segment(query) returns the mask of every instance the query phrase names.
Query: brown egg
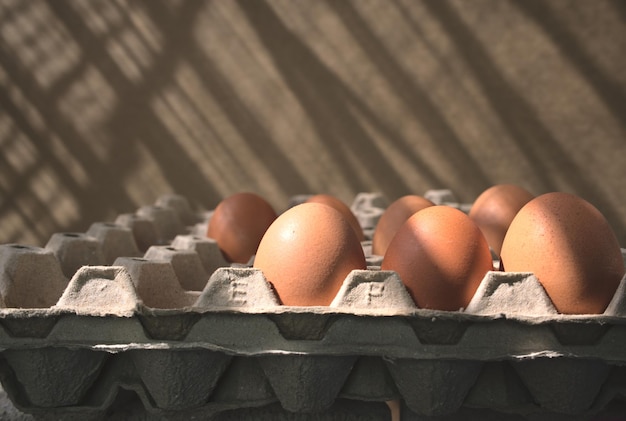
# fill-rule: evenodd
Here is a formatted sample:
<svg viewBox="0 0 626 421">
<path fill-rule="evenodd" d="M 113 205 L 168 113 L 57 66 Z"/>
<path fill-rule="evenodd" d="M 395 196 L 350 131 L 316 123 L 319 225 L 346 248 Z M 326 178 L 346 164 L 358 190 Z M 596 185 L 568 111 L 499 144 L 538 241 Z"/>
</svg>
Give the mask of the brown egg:
<svg viewBox="0 0 626 421">
<path fill-rule="evenodd" d="M 462 211 L 446 206 L 431 206 L 415 213 L 401 226 L 389 245 L 383 259 L 381 270 L 392 270 L 397 272 L 418 307 L 432 309 L 455 311 L 466 307 L 469 303 L 486 273 L 493 269 L 491 253 L 483 234 L 473 221 Z"/>
<path fill-rule="evenodd" d="M 518 213 L 511 224 L 503 242 L 501 257 L 504 270 L 512 272 L 533 272 L 543 286 L 559 312 L 566 314 L 598 314 L 604 311 L 613 297 L 625 270 L 620 248 L 615 235 L 604 216 L 592 205 L 583 199 L 569 193 L 555 192 L 541 195 L 527 203 Z"/>
<path fill-rule="evenodd" d="M 260 244 L 255 259 L 254 266 L 262 271 L 275 290 L 281 303 L 292 306 L 325 306 L 330 304 L 336 295 L 347 275 L 354 269 L 366 269 L 365 257 L 360 243 L 350 225 L 339 211 L 329 206 L 318 203 L 304 203 L 291 208 L 280 215 L 267 231 Z"/>
<path fill-rule="evenodd" d="M 364 234 L 362 228 L 359 223 L 356 217 L 347 205 L 339 199 L 333 196 L 325 194 L 318 194 L 308 198 L 305 203 L 321 203 L 332 207 L 339 211 L 348 221 L 354 230 L 356 234 L 359 241 L 364 241 Z"/>
<path fill-rule="evenodd" d="M 207 231 L 207 237 L 213 238 L 217 243 L 225 258 L 230 262 L 246 264 L 255 253 L 263 235 L 272 222 L 276 219 L 277 215 L 271 205 L 263 198 L 253 193 L 244 192 L 231 195 L 219 203 L 210 219 Z"/>
<path fill-rule="evenodd" d="M 503 240 L 510 224 L 517 213 L 527 202 L 534 198 L 534 195 L 529 192 L 525 189 L 516 185 L 508 184 L 501 184 L 490 187 L 486 190 L 476 199 L 471 208 L 469 214 L 470 218 L 477 224 L 485 236 L 489 245 L 497 255 L 500 255 Z"/>
<path fill-rule="evenodd" d="M 434 206 L 434 203 L 429 200 L 417 195 L 405 195 L 390 204 L 381 216 L 376 226 L 372 240 L 372 253 L 380 256 L 384 256 L 388 246 L 399 228 L 408 218 L 418 211 L 430 206 Z"/>
</svg>

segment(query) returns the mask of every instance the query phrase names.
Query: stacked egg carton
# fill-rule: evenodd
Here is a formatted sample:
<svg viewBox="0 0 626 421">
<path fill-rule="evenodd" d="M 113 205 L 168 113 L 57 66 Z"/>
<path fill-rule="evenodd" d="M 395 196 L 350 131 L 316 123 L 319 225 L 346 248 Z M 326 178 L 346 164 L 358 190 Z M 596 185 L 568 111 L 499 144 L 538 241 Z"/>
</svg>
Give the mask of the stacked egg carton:
<svg viewBox="0 0 626 421">
<path fill-rule="evenodd" d="M 619 402 L 626 390 L 626 325 L 625 280 L 603 316 L 560 316 L 536 278 L 530 273 L 488 272 L 465 312 L 451 312 L 417 309 L 395 272 L 379 270 L 380 256 L 371 256 L 368 240 L 362 243 L 368 259 L 368 270 L 353 270 L 329 307 L 282 307 L 260 271 L 246 265 L 228 265 L 214 241 L 203 236 L 211 212 L 195 213 L 184 198 L 170 194 L 132 214 L 120 215 L 114 223 L 94 223 L 86 233 L 57 233 L 43 249 L 12 244 L 0 245 L 0 382 L 16 407 L 37 417 L 99 419 L 133 405 L 141 410 L 143 419 L 192 419 L 376 420 L 391 419 L 386 402 L 401 402 L 402 420 L 531 419 L 589 420 L 626 410 Z M 351 207 L 369 236 L 386 204 L 378 194 L 359 194 Z M 431 200 L 467 209 L 446 192 L 427 192 Z M 138 419 L 136 411 L 127 419 Z"/>
</svg>

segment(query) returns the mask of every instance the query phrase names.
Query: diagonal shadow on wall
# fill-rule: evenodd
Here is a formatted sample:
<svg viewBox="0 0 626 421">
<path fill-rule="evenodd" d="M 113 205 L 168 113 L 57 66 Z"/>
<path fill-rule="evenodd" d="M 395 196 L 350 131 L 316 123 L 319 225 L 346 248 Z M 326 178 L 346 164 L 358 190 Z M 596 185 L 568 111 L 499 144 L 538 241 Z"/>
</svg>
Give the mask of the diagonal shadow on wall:
<svg viewBox="0 0 626 421">
<path fill-rule="evenodd" d="M 200 49 L 192 31 L 194 13 L 185 13 L 190 17 L 183 22 L 172 22 L 168 10 L 155 3 L 147 9 L 153 21 L 162 28 L 168 28 L 168 35 L 171 46 L 162 58 L 164 62 L 177 63 L 182 59 L 190 63 L 202 76 L 201 81 L 205 89 L 216 100 L 235 129 L 247 143 L 255 155 L 273 175 L 274 180 L 286 194 L 295 194 L 309 191 L 309 184 L 294 164 L 276 144 L 261 121 L 259 121 L 247 107 L 234 88 L 233 83 L 220 71 L 215 63 L 216 58 L 209 57 Z M 227 142 L 216 137 L 206 141 L 210 142 Z"/>
<path fill-rule="evenodd" d="M 537 116 L 536 112 L 528 103 L 504 78 L 495 65 L 484 47 L 454 9 L 446 2 L 425 2 L 434 17 L 435 16 L 458 47 L 457 51 L 463 57 L 481 85 L 494 111 L 517 142 L 520 150 L 533 165 L 537 174 L 549 174 L 555 162 L 560 162 L 560 167 L 567 170 L 566 179 L 572 190 L 592 203 L 606 216 L 619 239 L 626 238 L 626 227 L 609 202 L 584 175 L 584 170 L 576 165 L 565 150 L 553 137 Z M 557 190 L 548 177 L 543 177 L 544 187 L 548 190 Z"/>
<path fill-rule="evenodd" d="M 608 109 L 613 115 L 618 123 L 626 130 L 626 121 L 624 117 L 626 113 L 626 93 L 622 85 L 616 83 L 598 67 L 597 62 L 586 50 L 564 23 L 560 21 L 550 5 L 543 1 L 529 0 L 512 3 L 521 11 L 540 25 L 543 30 L 550 38 L 553 43 L 559 48 L 563 55 L 584 78 L 589 85 L 594 88 L 598 95 L 605 103 Z M 618 10 L 624 11 L 625 7 L 622 1 Z M 582 2 L 580 6 L 586 4 Z"/>
<path fill-rule="evenodd" d="M 483 170 L 467 150 L 467 145 L 463 144 L 436 105 L 425 90 L 416 83 L 399 64 L 396 59 L 374 33 L 355 7 L 352 2 L 328 2 L 345 26 L 368 55 L 371 61 L 386 79 L 396 96 L 413 112 L 415 117 L 423 126 L 435 144 L 441 151 L 456 172 L 456 177 L 462 180 L 468 192 L 478 193 L 483 190 L 485 185 L 490 185 L 489 181 Z"/>
<path fill-rule="evenodd" d="M 111 174 L 107 163 L 102 161 L 82 140 L 80 135 L 58 110 L 58 95 L 66 89 L 79 71 L 85 68 L 80 65 L 62 79 L 48 92 L 40 89 L 30 70 L 22 66 L 8 50 L 0 49 L 0 64 L 12 82 L 22 88 L 21 92 L 28 101 L 39 113 L 49 131 L 44 133 L 34 128 L 24 116 L 23 111 L 5 91 L 0 96 L 4 110 L 12 119 L 13 123 L 36 144 L 39 164 L 37 169 L 41 169 L 44 163 L 52 169 L 60 182 L 71 193 L 77 204 L 79 214 L 99 215 L 104 216 L 111 206 L 109 197 L 113 196 L 117 198 L 117 204 L 121 207 L 132 207 L 130 199 L 118 187 L 117 181 L 121 181 L 122 174 Z M 27 198 L 33 215 L 32 219 L 46 218 L 50 212 L 46 203 L 42 203 L 36 195 L 29 190 L 33 174 L 21 174 L 10 190 L 6 192 L 0 212 L 4 212 L 7 206 L 15 207 L 18 197 Z M 55 133 L 63 139 L 66 146 L 85 168 L 90 168 L 90 177 L 85 185 L 80 184 L 68 169 L 68 163 L 60 159 L 51 147 L 51 133 Z M 39 233 L 40 241 L 46 240 L 47 233 Z M 109 183 L 99 184 L 97 180 L 110 180 Z M 132 160 L 132 149 L 128 155 Z"/>
<path fill-rule="evenodd" d="M 180 32 L 191 32 L 192 23 L 198 10 L 203 6 L 203 2 L 185 2 L 175 15 L 170 15 L 168 22 L 161 22 L 160 30 L 164 32 L 165 46 L 152 67 L 142 75 L 141 83 L 133 83 L 123 74 L 106 49 L 105 42 L 92 32 L 86 24 L 83 16 L 66 2 L 54 2 L 50 5 L 60 20 L 65 23 L 66 28 L 88 56 L 91 62 L 107 79 L 119 98 L 118 105 L 108 119 L 107 125 L 113 137 L 125 146 L 116 156 L 121 159 L 136 142 L 144 142 L 175 192 L 190 197 L 197 196 L 197 185 L 202 183 L 207 197 L 217 198 L 217 192 L 204 182 L 203 173 L 181 145 L 169 135 L 161 120 L 153 112 L 149 104 L 155 92 L 168 85 L 182 53 L 177 41 L 181 38 Z M 126 156 L 127 165 L 133 165 L 133 160 Z M 118 181 L 124 182 L 123 178 Z"/>
<path fill-rule="evenodd" d="M 335 166 L 341 170 L 343 177 L 354 191 L 362 191 L 368 188 L 363 182 L 355 177 L 355 168 L 351 166 L 351 155 L 356 156 L 356 161 L 369 170 L 382 191 L 389 197 L 394 197 L 414 191 L 398 174 L 392 163 L 386 161 L 375 143 L 359 121 L 352 108 L 366 113 L 376 127 L 385 127 L 367 109 L 332 71 L 320 61 L 307 45 L 284 24 L 273 9 L 264 1 L 238 1 L 239 6 L 256 32 L 288 86 L 300 102 L 312 122 L 318 138 L 324 143 L 326 150 L 334 155 Z M 441 185 L 435 173 L 390 130 L 386 129 L 387 140 L 394 143 L 406 156 L 410 156 L 431 185 Z"/>
</svg>

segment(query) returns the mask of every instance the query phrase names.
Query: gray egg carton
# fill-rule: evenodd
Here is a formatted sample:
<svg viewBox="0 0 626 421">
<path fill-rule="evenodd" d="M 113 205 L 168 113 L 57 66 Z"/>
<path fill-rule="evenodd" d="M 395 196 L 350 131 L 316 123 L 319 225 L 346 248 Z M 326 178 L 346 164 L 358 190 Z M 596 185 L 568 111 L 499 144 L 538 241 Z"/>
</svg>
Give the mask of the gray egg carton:
<svg viewBox="0 0 626 421">
<path fill-rule="evenodd" d="M 488 272 L 467 308 L 454 312 L 417 309 L 396 273 L 380 270 L 366 240 L 363 244 L 369 263 L 368 270 L 355 270 L 347 277 L 333 302 L 327 307 L 282 307 L 262 273 L 248 265 L 228 265 L 215 242 L 202 236 L 211 212 L 192 212 L 184 197 L 169 195 L 133 214 L 122 215 L 113 223 L 96 223 L 85 233 L 55 233 L 44 248 L 7 244 L 0 246 L 0 381 L 14 405 L 27 414 L 54 419 L 105 419 L 130 402 L 142 408 L 141 418 L 135 413 L 127 419 L 280 419 L 288 420 L 391 419 L 385 401 L 401 401 L 402 420 L 530 419 L 541 420 L 590 420 L 601 415 L 623 415 L 626 407 L 620 405 L 626 392 L 626 279 L 603 315 L 559 315 L 539 282 L 531 273 Z M 371 216 L 383 207 L 375 196 L 361 197 L 356 210 Z"/>
</svg>

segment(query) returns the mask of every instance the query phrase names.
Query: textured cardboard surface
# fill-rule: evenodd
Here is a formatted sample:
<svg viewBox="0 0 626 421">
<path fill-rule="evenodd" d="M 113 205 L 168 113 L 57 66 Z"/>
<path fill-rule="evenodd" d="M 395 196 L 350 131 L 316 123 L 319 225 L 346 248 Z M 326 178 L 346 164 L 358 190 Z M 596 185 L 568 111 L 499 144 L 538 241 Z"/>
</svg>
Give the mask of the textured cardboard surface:
<svg viewBox="0 0 626 421">
<path fill-rule="evenodd" d="M 626 332 L 624 280 L 604 315 L 558 315 L 537 279 L 530 273 L 488 272 L 467 309 L 451 312 L 417 309 L 395 272 L 379 270 L 375 265 L 351 272 L 329 307 L 281 307 L 261 271 L 244 265 L 230 266 L 221 257 L 215 243 L 192 235 L 196 223 L 185 228 L 170 230 L 169 245 L 152 244 L 141 257 L 117 256 L 112 265 L 83 265 L 67 280 L 62 271 L 62 256 L 74 265 L 92 260 L 94 250 L 101 250 L 102 237 L 87 235 L 61 236 L 53 250 L 0 244 L 2 307 L 0 311 L 0 381 L 18 409 L 36 415 L 104 417 L 112 412 L 136 409 L 146 417 L 176 419 L 193 416 L 223 419 L 258 416 L 279 419 L 339 419 L 348 412 L 358 419 L 370 419 L 353 405 L 371 406 L 372 413 L 387 414 L 385 401 L 400 399 L 405 419 L 464 419 L 468 416 L 540 419 L 592 419 L 618 405 L 626 385 L 624 373 Z M 58 297 L 36 300 L 20 289 L 23 281 L 40 297 Z M 151 218 L 155 224 L 169 224 L 172 219 Z M 87 250 L 71 251 L 78 240 Z"/>
</svg>

